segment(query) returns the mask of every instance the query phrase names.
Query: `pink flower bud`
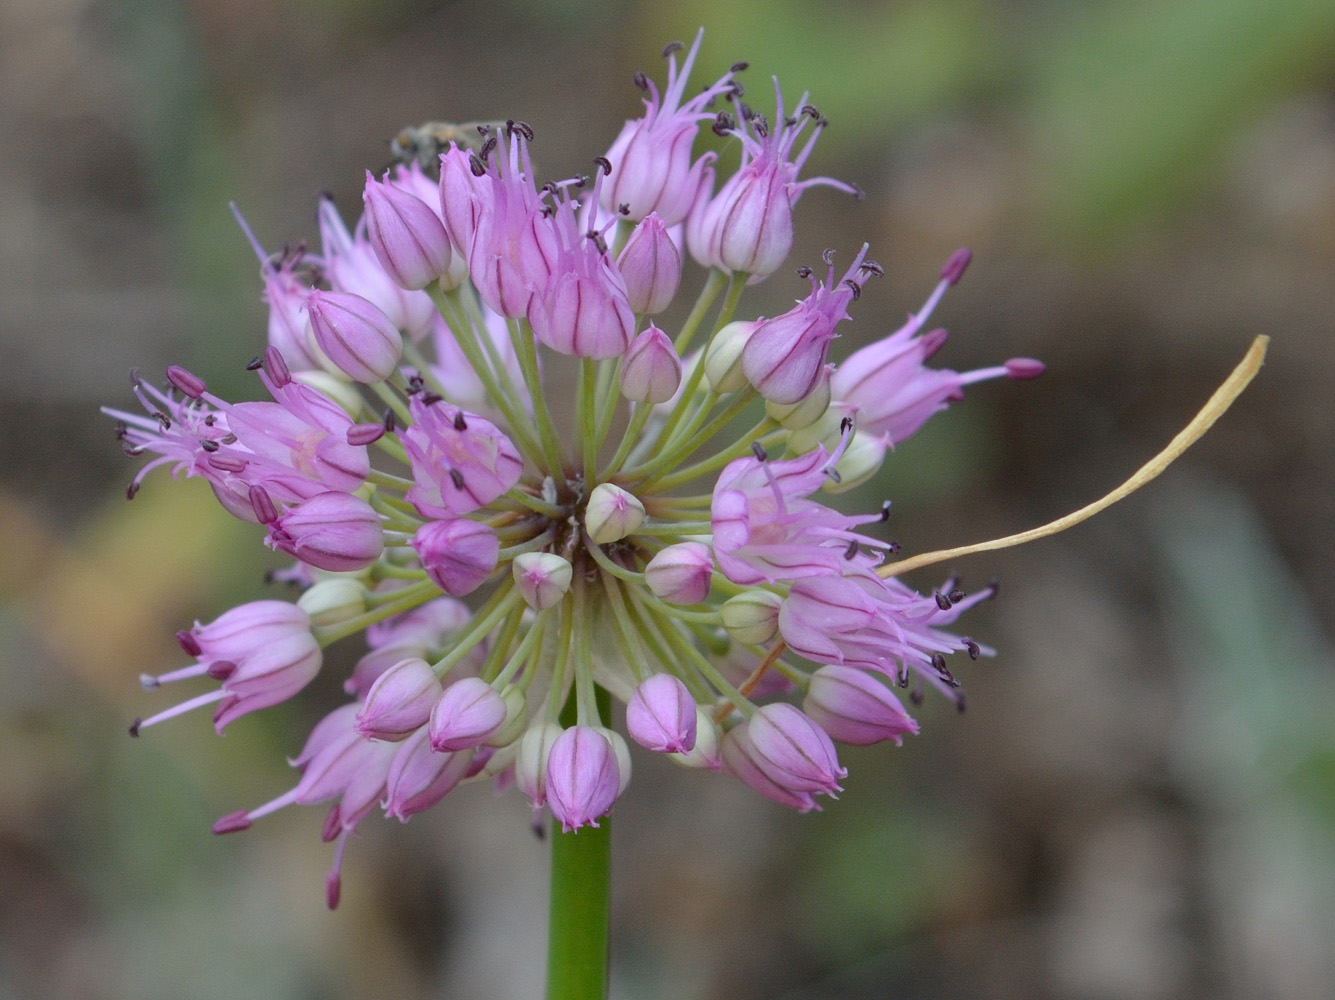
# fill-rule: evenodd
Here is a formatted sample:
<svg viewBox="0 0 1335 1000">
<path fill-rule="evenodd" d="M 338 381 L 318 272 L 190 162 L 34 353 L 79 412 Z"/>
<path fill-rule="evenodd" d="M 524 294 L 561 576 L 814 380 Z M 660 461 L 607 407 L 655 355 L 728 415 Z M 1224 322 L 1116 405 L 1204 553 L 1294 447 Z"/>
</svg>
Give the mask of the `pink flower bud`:
<svg viewBox="0 0 1335 1000">
<path fill-rule="evenodd" d="M 427 522 L 418 529 L 411 543 L 429 577 L 447 594 L 457 597 L 464 596 L 478 587 L 497 565 L 499 551 L 499 542 L 493 530 L 485 524 L 463 518 Z"/>
<path fill-rule="evenodd" d="M 721 768 L 723 772 L 737 778 L 753 789 L 771 800 L 804 813 L 819 808 L 811 792 L 792 789 L 774 780 L 759 765 L 748 731 L 749 723 L 742 723 L 731 730 L 723 737 L 721 755 Z"/>
<path fill-rule="evenodd" d="M 586 825 L 597 826 L 597 819 L 609 812 L 620 791 L 620 773 L 616 752 L 607 737 L 597 729 L 587 726 L 576 726 L 565 730 L 552 745 L 547 762 L 547 804 L 566 833 Z"/>
<path fill-rule="evenodd" d="M 588 499 L 585 514 L 585 527 L 593 541 L 598 544 L 606 544 L 621 539 L 632 533 L 643 521 L 645 514 L 644 506 L 634 495 L 612 483 L 603 483 L 595 487 Z"/>
<path fill-rule="evenodd" d="M 1016 380 L 1025 380 L 1035 378 L 1043 374 L 1046 368 L 1044 363 L 1035 359 L 1027 358 L 1011 358 L 1004 363 L 1004 367 L 1009 378 Z"/>
<path fill-rule="evenodd" d="M 668 602 L 678 604 L 695 604 L 704 600 L 710 592 L 713 568 L 713 557 L 709 546 L 696 542 L 684 542 L 667 546 L 654 555 L 645 568 L 646 584 L 655 595 Z"/>
<path fill-rule="evenodd" d="M 554 553 L 538 552 L 527 552 L 516 556 L 511 566 L 519 592 L 529 606 L 537 610 L 543 610 L 559 603 L 569 589 L 572 581 L 573 567 L 569 561 Z"/>
<path fill-rule="evenodd" d="M 672 399 L 682 381 L 682 365 L 670 338 L 660 329 L 651 324 L 632 341 L 623 359 L 620 374 L 621 392 L 626 398 L 639 403 L 662 403 Z"/>
<path fill-rule="evenodd" d="M 402 349 L 402 337 L 390 319 L 374 304 L 361 296 L 345 292 L 325 292 L 316 290 L 309 293 L 307 304 L 312 333 L 317 344 L 337 369 L 356 381 L 372 384 L 385 380 L 396 371 Z"/>
<path fill-rule="evenodd" d="M 676 294 L 682 275 L 682 262 L 680 252 L 668 234 L 666 227 L 656 213 L 651 213 L 638 224 L 627 241 L 617 261 L 620 272 L 625 283 L 630 307 L 637 315 L 655 315 L 667 308 Z"/>
<path fill-rule="evenodd" d="M 506 721 L 507 707 L 503 698 L 490 684 L 476 677 L 462 679 L 446 687 L 430 715 L 429 728 L 432 749 L 439 751 L 453 751 L 476 747 L 499 729 Z"/>
<path fill-rule="evenodd" d="M 367 502 L 347 493 L 332 491 L 319 494 L 289 509 L 270 523 L 266 543 L 272 548 L 279 549 L 316 568 L 339 572 L 348 572 L 363 569 L 375 562 L 383 551 L 383 534 L 379 516 Z"/>
<path fill-rule="evenodd" d="M 375 179 L 368 170 L 363 196 L 365 211 L 366 234 L 375 255 L 389 276 L 407 290 L 423 289 L 449 270 L 452 254 L 449 239 L 442 221 L 431 207 L 399 186 Z"/>
<path fill-rule="evenodd" d="M 890 739 L 901 746 L 903 733 L 917 734 L 918 725 L 885 683 L 863 670 L 837 665 L 826 665 L 813 674 L 807 696 L 802 705 L 802 711 L 834 740 L 853 745 L 867 745 Z"/>
<path fill-rule="evenodd" d="M 430 665 L 420 658 L 407 658 L 392 666 L 372 684 L 356 720 L 357 731 L 367 738 L 400 741 L 427 723 L 443 691 L 440 682 Z"/>
<path fill-rule="evenodd" d="M 450 150 L 441 156 L 440 189 L 439 199 L 446 228 L 455 255 L 466 256 L 482 212 L 483 188 L 473 170 L 469 152 L 452 145 Z"/>
<path fill-rule="evenodd" d="M 431 747 L 427 730 L 423 728 L 415 732 L 401 743 L 390 765 L 386 780 L 385 814 L 405 822 L 413 815 L 437 804 L 467 776 L 474 756 L 474 751 L 438 752 Z"/>
<path fill-rule="evenodd" d="M 669 674 L 657 673 L 643 681 L 635 690 L 626 705 L 626 729 L 631 738 L 648 749 L 664 753 L 690 752 L 694 747 L 696 739 L 696 703 L 681 680 Z"/>
<path fill-rule="evenodd" d="M 798 709 L 786 703 L 779 702 L 761 706 L 748 722 L 748 733 L 754 753 L 753 760 L 764 773 L 778 784 L 792 791 L 829 794 L 841 790 L 838 781 L 847 774 L 847 770 L 839 766 L 836 752 L 828 734 Z"/>
</svg>

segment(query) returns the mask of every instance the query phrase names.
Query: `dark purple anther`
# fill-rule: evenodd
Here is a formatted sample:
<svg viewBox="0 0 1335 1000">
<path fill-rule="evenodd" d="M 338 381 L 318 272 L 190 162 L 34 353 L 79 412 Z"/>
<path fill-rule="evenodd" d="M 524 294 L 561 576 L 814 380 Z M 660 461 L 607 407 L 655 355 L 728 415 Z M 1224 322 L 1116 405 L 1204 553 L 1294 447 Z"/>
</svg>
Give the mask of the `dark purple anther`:
<svg viewBox="0 0 1335 1000">
<path fill-rule="evenodd" d="M 136 718 L 129 727 L 128 731 L 130 736 L 136 738 L 139 736 L 139 730 L 143 720 L 140 718 Z"/>
<path fill-rule="evenodd" d="M 202 650 L 194 633 L 190 630 L 183 629 L 176 633 L 176 640 L 184 652 L 189 656 L 196 657 L 200 655 Z"/>
<path fill-rule="evenodd" d="M 969 248 L 965 247 L 954 252 L 943 267 L 940 273 L 940 279 L 952 286 L 958 283 L 968 266 L 972 257 L 972 252 Z"/>
<path fill-rule="evenodd" d="M 270 378 L 278 387 L 284 386 L 292 381 L 290 371 L 281 353 L 277 348 L 271 346 L 265 349 L 264 358 L 264 367 Z"/>
<path fill-rule="evenodd" d="M 386 432 L 384 425 L 379 423 L 372 424 L 357 424 L 348 428 L 346 434 L 347 443 L 352 446 L 368 446 L 383 437 Z"/>
<path fill-rule="evenodd" d="M 944 611 L 949 610 L 952 606 L 952 602 L 948 596 L 938 591 L 933 594 L 938 608 Z"/>
<path fill-rule="evenodd" d="M 751 446 L 753 453 L 758 461 L 765 462 L 768 460 L 768 454 L 762 443 L 758 441 L 754 441 Z"/>
<path fill-rule="evenodd" d="M 453 419 L 453 426 L 456 431 L 460 432 L 464 432 L 468 429 L 464 411 L 458 410 Z"/>
<path fill-rule="evenodd" d="M 1035 359 L 1025 358 L 1013 358 L 1005 362 L 1004 366 L 1009 378 L 1019 380 L 1031 379 L 1040 376 L 1045 370 L 1044 363 Z"/>
<path fill-rule="evenodd" d="M 221 682 L 225 681 L 233 675 L 237 669 L 237 664 L 231 661 L 223 660 L 218 660 L 211 663 L 206 671 L 207 675 L 213 679 Z"/>
<path fill-rule="evenodd" d="M 198 399 L 206 390 L 206 383 L 201 379 L 182 367 L 173 365 L 167 368 L 166 373 L 168 381 L 183 394 L 193 399 Z"/>
<path fill-rule="evenodd" d="M 464 489 L 464 478 L 462 472 L 456 468 L 449 469 L 449 476 L 455 489 L 461 491 Z"/>
<path fill-rule="evenodd" d="M 223 816 L 212 825 L 212 833 L 219 835 L 242 831 L 247 829 L 252 825 L 248 813 L 244 811 L 238 811 Z"/>
<path fill-rule="evenodd" d="M 271 497 L 261 485 L 252 485 L 249 490 L 249 500 L 260 524 L 270 524 L 278 518 L 278 511 Z"/>
</svg>

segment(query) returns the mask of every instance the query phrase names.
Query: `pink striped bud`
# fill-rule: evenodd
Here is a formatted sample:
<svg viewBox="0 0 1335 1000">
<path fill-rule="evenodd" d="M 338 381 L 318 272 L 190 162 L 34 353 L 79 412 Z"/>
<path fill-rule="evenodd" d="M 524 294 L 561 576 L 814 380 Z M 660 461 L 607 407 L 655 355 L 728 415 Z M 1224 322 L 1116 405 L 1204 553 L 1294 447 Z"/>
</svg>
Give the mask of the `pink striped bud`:
<svg viewBox="0 0 1335 1000">
<path fill-rule="evenodd" d="M 415 290 L 424 288 L 449 270 L 452 254 L 449 239 L 441 219 L 430 206 L 399 186 L 375 179 L 368 170 L 363 195 L 367 238 L 377 259 L 390 277 L 405 289 Z"/>
<path fill-rule="evenodd" d="M 496 566 L 499 554 L 499 541 L 493 530 L 485 524 L 463 518 L 427 522 L 418 529 L 411 543 L 429 577 L 447 594 L 458 597 L 468 594 L 481 585 Z"/>
<path fill-rule="evenodd" d="M 696 739 L 696 703 L 681 680 L 671 675 L 659 673 L 651 676 L 636 688 L 626 705 L 626 729 L 632 739 L 648 749 L 663 753 L 689 752 L 694 748 Z"/>
<path fill-rule="evenodd" d="M 441 683 L 426 660 L 414 657 L 405 659 L 392 666 L 373 683 L 356 718 L 357 731 L 367 738 L 400 741 L 426 724 L 442 693 Z"/>
<path fill-rule="evenodd" d="M 620 375 L 621 394 L 634 402 L 655 404 L 667 402 L 675 395 L 682 379 L 682 365 L 670 338 L 660 329 L 651 324 L 633 339 L 623 359 Z"/>
<path fill-rule="evenodd" d="M 386 779 L 385 809 L 387 815 L 405 822 L 413 815 L 437 804 L 467 776 L 474 757 L 473 750 L 439 753 L 431 747 L 427 730 L 419 729 L 401 743 L 391 763 Z"/>
<path fill-rule="evenodd" d="M 630 307 L 638 315 L 656 315 L 668 307 L 677 292 L 682 275 L 682 262 L 680 252 L 668 234 L 665 225 L 656 213 L 651 213 L 636 226 L 618 258 L 618 267 L 625 283 Z"/>
<path fill-rule="evenodd" d="M 319 494 L 289 509 L 270 523 L 266 544 L 289 554 L 311 566 L 336 572 L 349 572 L 363 569 L 375 562 L 383 552 L 383 534 L 379 516 L 367 502 L 351 494 L 332 491 Z"/>
<path fill-rule="evenodd" d="M 795 790 L 771 778 L 768 773 L 759 766 L 756 751 L 750 739 L 749 723 L 742 723 L 728 732 L 722 741 L 721 768 L 723 772 L 737 778 L 753 789 L 771 800 L 804 813 L 819 808 L 812 794 L 808 791 Z"/>
<path fill-rule="evenodd" d="M 611 742 L 602 731 L 588 726 L 576 726 L 565 730 L 552 745 L 547 761 L 547 804 L 566 833 L 584 826 L 597 826 L 597 819 L 608 813 L 620 792 L 620 771 L 616 752 Z"/>
<path fill-rule="evenodd" d="M 453 751 L 476 747 L 498 730 L 506 721 L 507 707 L 503 698 L 491 685 L 477 677 L 462 679 L 446 687 L 430 715 L 429 728 L 432 749 L 439 751 Z"/>
<path fill-rule="evenodd" d="M 356 294 L 345 292 L 327 292 L 315 290 L 306 299 L 312 334 L 317 344 L 336 369 L 356 381 L 372 384 L 382 381 L 396 372 L 402 349 L 402 336 L 393 323 L 375 304 Z"/>
<path fill-rule="evenodd" d="M 885 683 L 866 671 L 838 665 L 826 665 L 813 674 L 802 711 L 834 740 L 853 745 L 869 745 L 890 739 L 901 746 L 903 733 L 918 734 L 918 725 Z"/>
<path fill-rule="evenodd" d="M 776 702 L 760 707 L 748 722 L 754 762 L 772 780 L 791 791 L 830 794 L 841 789 L 838 783 L 848 772 L 838 764 L 836 752 L 828 734 L 800 710 L 786 703 Z"/>
<path fill-rule="evenodd" d="M 645 568 L 645 579 L 650 590 L 663 600 L 676 604 L 695 604 L 705 600 L 711 589 L 713 566 L 713 557 L 709 546 L 696 542 L 684 542 L 667 546 L 654 555 Z"/>
</svg>

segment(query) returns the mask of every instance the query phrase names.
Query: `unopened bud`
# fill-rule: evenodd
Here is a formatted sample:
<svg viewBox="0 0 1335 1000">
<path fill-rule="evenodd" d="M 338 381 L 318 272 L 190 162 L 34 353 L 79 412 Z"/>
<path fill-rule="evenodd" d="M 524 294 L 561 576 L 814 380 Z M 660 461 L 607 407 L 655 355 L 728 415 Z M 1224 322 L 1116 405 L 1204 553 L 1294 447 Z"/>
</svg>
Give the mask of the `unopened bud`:
<svg viewBox="0 0 1335 1000">
<path fill-rule="evenodd" d="M 507 718 L 507 704 L 490 684 L 476 676 L 461 679 L 446 687 L 430 714 L 429 730 L 432 749 L 439 751 L 456 751 L 478 746 L 487 740 L 503 726 Z"/>
<path fill-rule="evenodd" d="M 648 749 L 663 753 L 689 752 L 695 745 L 697 728 L 696 703 L 682 681 L 669 674 L 655 673 L 638 685 L 626 705 L 626 729 L 632 739 Z"/>
<path fill-rule="evenodd" d="M 486 745 L 499 748 L 508 746 L 520 738 L 527 728 L 527 700 L 525 691 L 514 684 L 506 684 L 500 693 L 506 707 L 506 715 L 501 727 L 486 740 Z"/>
<path fill-rule="evenodd" d="M 396 371 L 402 350 L 402 338 L 400 332 L 380 308 L 367 299 L 352 293 L 314 290 L 308 295 L 307 306 L 313 336 L 316 343 L 336 369 L 356 381 L 372 384 L 385 380 Z"/>
<path fill-rule="evenodd" d="M 365 404 L 358 390 L 344 377 L 322 370 L 294 371 L 292 377 L 294 381 L 299 382 L 319 392 L 334 402 L 350 416 L 356 419 L 363 411 Z"/>
<path fill-rule="evenodd" d="M 645 568 L 645 579 L 650 590 L 661 599 L 670 603 L 688 605 L 703 602 L 712 588 L 713 556 L 708 546 L 698 542 L 684 542 L 667 546 L 654 555 Z"/>
<path fill-rule="evenodd" d="M 822 486 L 824 492 L 835 494 L 850 490 L 864 483 L 877 473 L 882 466 L 889 447 L 888 437 L 881 435 L 870 435 L 856 433 L 833 469 L 835 476 L 828 476 Z"/>
<path fill-rule="evenodd" d="M 742 350 L 759 324 L 755 321 L 734 321 L 721 328 L 711 340 L 705 356 L 705 375 L 714 391 L 720 393 L 736 392 L 746 387 L 748 382 L 741 365 Z"/>
<path fill-rule="evenodd" d="M 561 601 L 571 585 L 573 574 L 573 568 L 570 562 L 557 554 L 544 552 L 527 552 L 516 556 L 512 563 L 512 570 L 519 592 L 529 606 L 540 611 L 553 606 Z"/>
<path fill-rule="evenodd" d="M 775 593 L 759 589 L 747 591 L 724 602 L 720 609 L 723 626 L 735 640 L 748 645 L 760 645 L 769 641 L 777 634 L 779 609 L 783 599 Z"/>
<path fill-rule="evenodd" d="M 631 308 L 637 315 L 655 315 L 667 308 L 677 291 L 682 275 L 682 262 L 680 252 L 668 235 L 666 228 L 657 214 L 651 213 L 636 226 L 618 258 L 618 267 L 625 282 Z"/>
<path fill-rule="evenodd" d="M 520 790 L 528 797 L 535 808 L 543 806 L 547 800 L 547 767 L 552 746 L 564 731 L 553 722 L 544 722 L 528 729 L 520 740 L 519 751 L 515 763 L 515 781 Z"/>
<path fill-rule="evenodd" d="M 834 740 L 853 745 L 868 745 L 887 740 L 901 746 L 904 733 L 918 733 L 918 724 L 905 710 L 902 704 L 885 683 L 870 672 L 846 666 L 826 665 L 813 673 L 802 711 Z"/>
<path fill-rule="evenodd" d="M 279 549 L 316 568 L 337 572 L 349 572 L 363 569 L 375 562 L 383 552 L 383 534 L 379 515 L 366 501 L 347 493 L 331 491 L 319 494 L 289 509 L 268 523 L 269 533 L 266 543 L 273 548 Z"/>
<path fill-rule="evenodd" d="M 585 513 L 585 527 L 594 542 L 601 545 L 616 541 L 632 533 L 643 521 L 645 514 L 644 506 L 633 494 L 611 483 L 602 483 L 593 490 L 589 497 Z"/>
<path fill-rule="evenodd" d="M 366 611 L 365 588 L 360 581 L 344 577 L 334 577 L 316 582 L 297 599 L 297 605 L 309 615 L 313 625 L 320 626 L 334 625 L 362 614 Z"/>
<path fill-rule="evenodd" d="M 717 771 L 721 768 L 721 760 L 718 729 L 710 713 L 703 708 L 697 705 L 695 710 L 696 716 L 695 741 L 691 751 L 670 754 L 669 758 L 680 765 L 688 768 Z"/>
<path fill-rule="evenodd" d="M 368 170 L 363 195 L 365 211 L 366 236 L 376 257 L 390 278 L 405 289 L 415 290 L 424 288 L 449 270 L 452 255 L 450 243 L 443 222 L 427 203 L 397 185 L 376 180 Z"/>
<path fill-rule="evenodd" d="M 656 404 L 668 401 L 675 395 L 682 379 L 682 365 L 670 339 L 662 330 L 652 324 L 633 339 L 623 359 L 620 374 L 621 393 L 627 398 L 635 402 Z"/>
<path fill-rule="evenodd" d="M 490 526 L 465 518 L 427 522 L 418 529 L 411 543 L 429 577 L 447 594 L 457 597 L 470 593 L 480 585 L 497 565 L 499 553 L 499 540 Z"/>
<path fill-rule="evenodd" d="M 357 729 L 364 737 L 399 742 L 427 723 L 442 694 L 442 685 L 426 660 L 414 657 L 403 659 L 389 668 L 371 685 L 361 709 L 356 716 Z"/>
<path fill-rule="evenodd" d="M 767 401 L 765 407 L 767 414 L 790 432 L 811 426 L 825 414 L 831 402 L 831 389 L 830 378 L 834 365 L 826 365 L 818 379 L 815 386 L 803 399 L 791 404 L 783 404 Z"/>
</svg>

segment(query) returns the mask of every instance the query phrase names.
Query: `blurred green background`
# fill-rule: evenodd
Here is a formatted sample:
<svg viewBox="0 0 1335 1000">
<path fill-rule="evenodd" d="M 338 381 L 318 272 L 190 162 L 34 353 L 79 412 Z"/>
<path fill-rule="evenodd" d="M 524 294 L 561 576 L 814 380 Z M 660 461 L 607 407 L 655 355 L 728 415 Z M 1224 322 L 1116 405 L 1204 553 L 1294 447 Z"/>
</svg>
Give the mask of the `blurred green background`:
<svg viewBox="0 0 1335 1000">
<path fill-rule="evenodd" d="M 130 405 L 126 369 L 187 363 L 226 396 L 264 338 L 256 263 L 226 210 L 235 199 L 267 246 L 313 237 L 317 191 L 355 211 L 363 172 L 386 165 L 386 140 L 410 122 L 518 117 L 534 124 L 538 167 L 549 178 L 585 167 L 638 108 L 632 70 L 662 75 L 659 47 L 707 26 L 699 83 L 747 58 L 750 101 L 768 109 L 772 73 L 832 119 L 808 170 L 858 182 L 869 195 L 860 205 L 818 188 L 802 199 L 795 264 L 869 240 L 888 275 L 864 294 L 839 350 L 886 332 L 922 300 L 951 249 L 973 245 L 976 263 L 936 316 L 953 331 L 940 362 L 961 369 L 1026 354 L 1050 363 L 1038 383 L 985 385 L 893 455 L 872 493 L 895 498 L 894 533 L 910 552 L 1020 530 L 1064 513 L 1113 487 L 1183 425 L 1258 332 L 1275 338 L 1268 366 L 1231 414 L 1159 482 L 1071 534 L 960 565 L 966 585 L 1001 578 L 1002 597 L 973 613 L 967 628 L 1001 654 L 965 670 L 969 713 L 929 703 L 909 744 L 847 753 L 847 793 L 816 816 L 793 816 L 724 779 L 681 772 L 644 754 L 616 816 L 614 995 L 625 1000 L 870 1000 L 883 997 L 1325 998 L 1335 977 L 1335 517 L 1335 5 L 1326 0 L 683 2 L 671 5 L 565 0 L 532 3 L 6 0 L 0 7 L 0 349 L 0 998 L 525 998 L 540 995 L 547 864 L 520 797 L 473 786 L 405 827 L 370 818 L 351 847 L 341 910 L 324 911 L 321 810 L 287 810 L 237 838 L 210 837 L 212 819 L 279 794 L 310 723 L 339 700 L 340 661 L 298 703 L 239 721 L 220 741 L 200 714 L 128 740 L 127 721 L 158 707 L 134 678 L 178 663 L 172 632 L 256 595 L 269 557 L 256 532 L 216 511 L 206 489 L 153 477 L 132 505 L 121 494 L 132 472 L 97 404 Z M 755 290 L 750 307 L 773 314 L 803 289 L 783 272 Z"/>
</svg>

